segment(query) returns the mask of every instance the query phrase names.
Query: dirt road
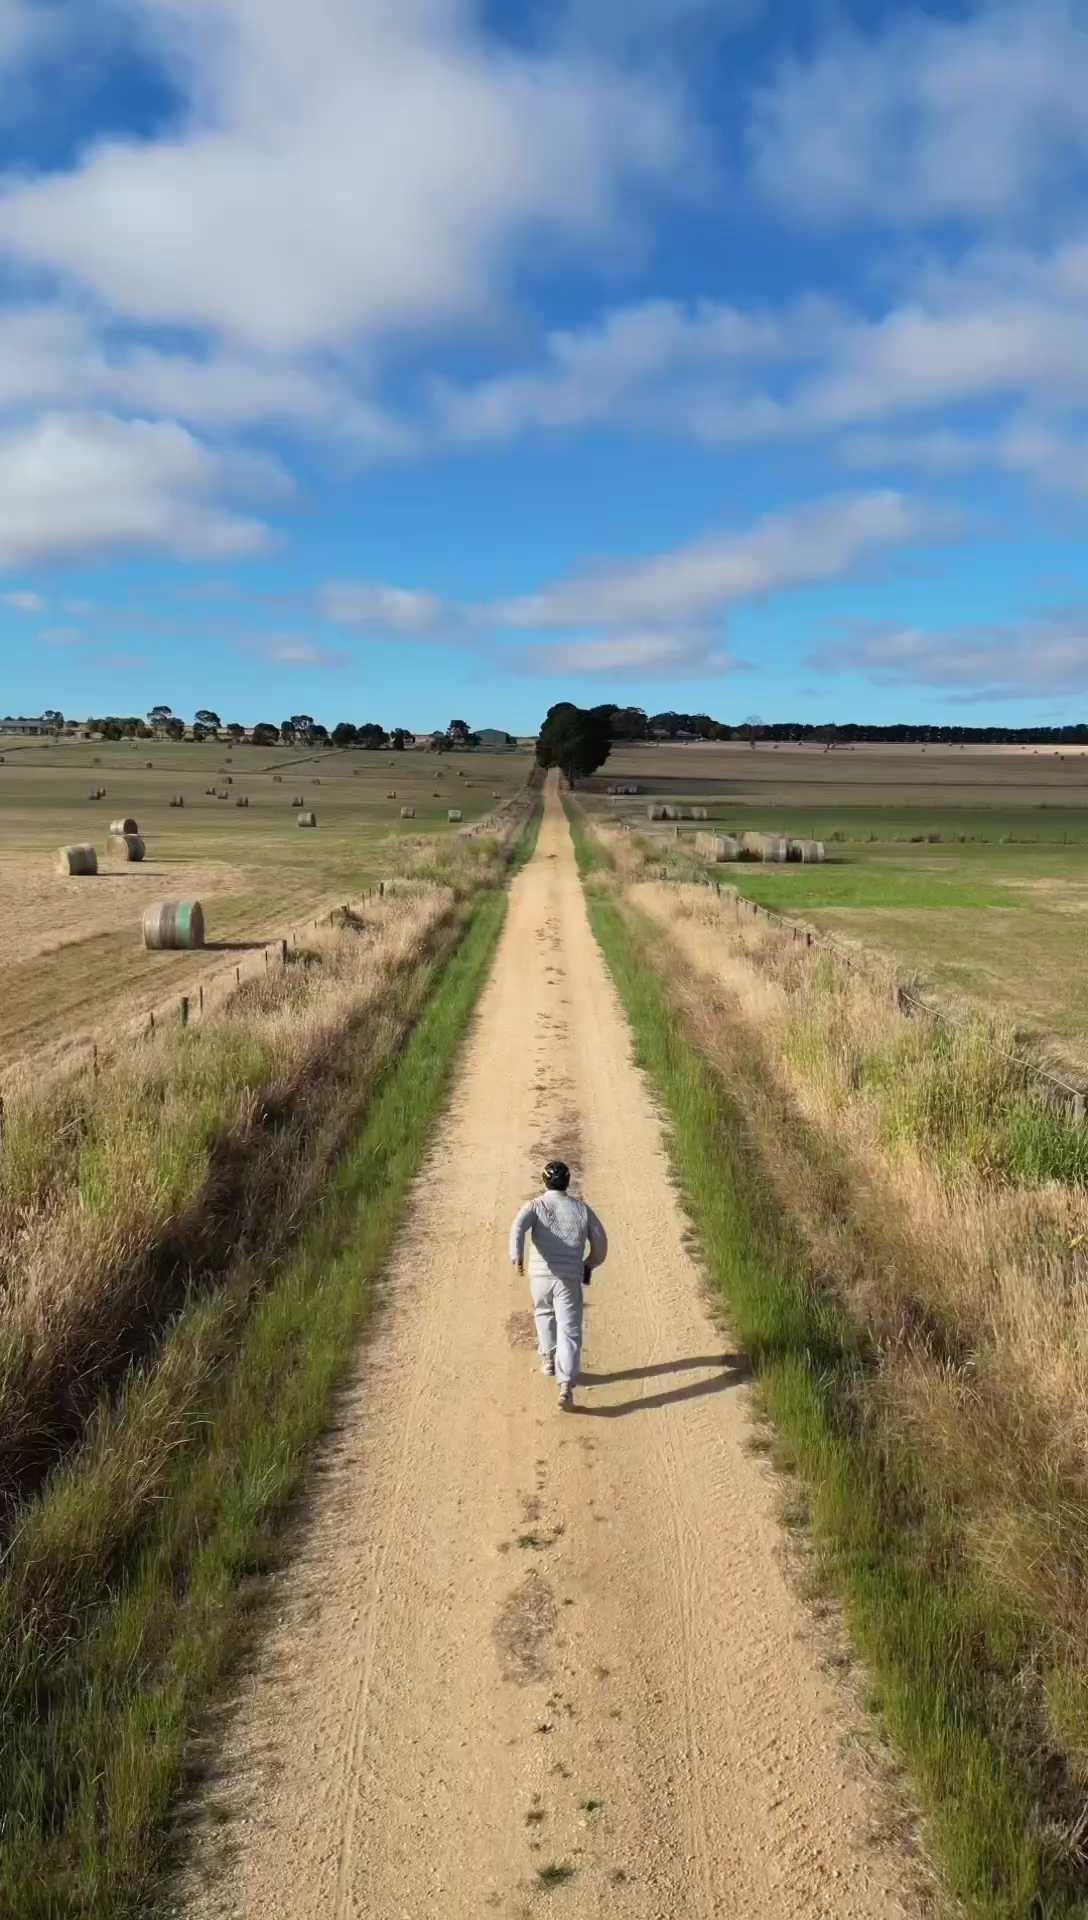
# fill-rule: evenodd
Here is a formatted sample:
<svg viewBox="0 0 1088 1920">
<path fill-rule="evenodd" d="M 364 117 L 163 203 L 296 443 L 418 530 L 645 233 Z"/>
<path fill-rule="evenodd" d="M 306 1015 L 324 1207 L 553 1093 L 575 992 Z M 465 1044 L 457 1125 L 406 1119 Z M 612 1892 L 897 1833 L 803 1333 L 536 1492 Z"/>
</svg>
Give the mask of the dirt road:
<svg viewBox="0 0 1088 1920">
<path fill-rule="evenodd" d="M 868 1837 L 876 1807 L 846 1753 L 844 1711 L 781 1569 L 773 1483 L 746 1445 L 754 1429 L 743 1367 L 712 1320 L 669 1179 L 659 1119 L 631 1058 L 629 1035 L 588 922 L 559 800 L 551 795 L 537 855 L 513 885 L 508 922 L 454 1093 L 390 1273 L 388 1291 L 319 1477 L 311 1529 L 283 1582 L 257 1669 L 241 1685 L 180 1901 L 189 1920 L 464 1920 L 468 1916 L 629 1916 L 631 1920 L 818 1920 L 904 1914 L 897 1863 Z M 584 1380 L 575 1414 L 558 1413 L 554 1385 L 537 1375 L 526 1295 L 505 1259 L 508 1222 L 552 1153 L 568 1157 L 611 1234 L 610 1260 L 591 1286 Z"/>
</svg>

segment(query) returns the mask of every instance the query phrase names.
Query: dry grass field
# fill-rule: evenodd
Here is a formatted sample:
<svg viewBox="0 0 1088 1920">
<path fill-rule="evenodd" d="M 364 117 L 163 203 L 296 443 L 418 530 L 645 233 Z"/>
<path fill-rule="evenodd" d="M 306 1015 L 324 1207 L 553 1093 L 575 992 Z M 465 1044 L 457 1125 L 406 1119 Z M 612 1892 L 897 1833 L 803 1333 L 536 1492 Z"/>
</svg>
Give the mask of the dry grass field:
<svg viewBox="0 0 1088 1920">
<path fill-rule="evenodd" d="M 823 867 L 733 865 L 722 873 L 760 903 L 890 954 L 907 971 L 949 998 L 979 1002 L 1058 1040 L 1063 1053 L 1088 1065 L 1088 760 L 1078 753 L 992 748 L 859 747 L 851 750 L 763 745 L 631 748 L 615 752 L 584 799 L 591 812 L 647 825 L 644 802 L 652 795 L 706 806 L 711 823 L 728 832 L 761 829 L 822 838 L 829 858 Z M 608 799 L 604 790 L 612 781 L 638 781 L 646 792 L 636 798 Z M 686 823 L 679 828 L 680 844 L 698 829 Z"/>
<path fill-rule="evenodd" d="M 459 806 L 468 825 L 523 785 L 530 764 L 526 752 L 437 756 L 420 752 L 304 751 L 187 743 L 25 743 L 0 739 L 0 1075 L 33 1056 L 36 1065 L 77 1040 L 88 1040 L 141 1017 L 168 997 L 240 964 L 256 948 L 411 862 L 414 837 L 451 834 L 447 807 Z M 140 940 L 143 906 L 162 897 L 199 898 L 205 907 L 209 944 L 203 953 L 145 953 Z M 106 854 L 109 822 L 123 813 L 135 817 L 148 848 L 143 864 L 129 866 Z M 99 848 L 99 873 L 91 878 L 61 878 L 54 870 L 59 846 L 87 840 Z M 298 829 L 293 801 L 301 799 L 317 813 L 317 832 Z M 400 821 L 403 805 L 415 806 L 415 819 Z M 184 809 L 169 806 L 175 795 L 184 796 Z"/>
</svg>

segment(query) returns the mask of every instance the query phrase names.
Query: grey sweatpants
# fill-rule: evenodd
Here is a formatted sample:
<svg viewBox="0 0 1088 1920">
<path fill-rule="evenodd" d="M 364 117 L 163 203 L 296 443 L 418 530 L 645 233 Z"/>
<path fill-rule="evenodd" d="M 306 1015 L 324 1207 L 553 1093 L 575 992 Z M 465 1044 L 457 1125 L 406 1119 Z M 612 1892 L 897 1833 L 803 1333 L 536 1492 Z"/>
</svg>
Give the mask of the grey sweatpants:
<svg viewBox="0 0 1088 1920">
<path fill-rule="evenodd" d="M 556 1377 L 560 1383 L 575 1384 L 578 1374 L 582 1341 L 583 1309 L 583 1288 L 581 1278 L 571 1281 L 549 1274 L 530 1277 L 539 1350 L 542 1356 L 555 1353 Z"/>
</svg>

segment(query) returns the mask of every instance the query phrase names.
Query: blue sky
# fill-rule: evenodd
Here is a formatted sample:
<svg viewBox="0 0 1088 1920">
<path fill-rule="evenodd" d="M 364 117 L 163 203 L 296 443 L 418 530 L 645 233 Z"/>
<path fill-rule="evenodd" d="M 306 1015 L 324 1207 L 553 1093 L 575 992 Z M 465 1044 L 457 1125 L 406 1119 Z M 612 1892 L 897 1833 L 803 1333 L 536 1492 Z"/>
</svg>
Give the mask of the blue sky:
<svg viewBox="0 0 1088 1920">
<path fill-rule="evenodd" d="M 620 700 L 742 717 L 1058 721 L 1084 717 L 1088 655 L 1088 0 L 1003 0 L 919 7 L 870 0 L 221 0 L 0 0 L 0 710 L 139 713 L 154 704 L 276 722 L 291 712 L 430 728 L 452 717 L 528 731 L 555 698 Z"/>
</svg>

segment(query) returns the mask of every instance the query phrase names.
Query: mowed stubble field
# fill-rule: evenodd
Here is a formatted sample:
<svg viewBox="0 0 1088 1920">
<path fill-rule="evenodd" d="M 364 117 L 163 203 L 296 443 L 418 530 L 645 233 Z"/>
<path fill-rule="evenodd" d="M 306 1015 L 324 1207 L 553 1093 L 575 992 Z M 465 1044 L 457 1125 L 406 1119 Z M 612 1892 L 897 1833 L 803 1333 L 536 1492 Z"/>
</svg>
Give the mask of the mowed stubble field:
<svg viewBox="0 0 1088 1920">
<path fill-rule="evenodd" d="M 583 798 L 591 811 L 649 827 L 645 809 L 650 796 L 707 806 L 710 826 L 735 834 L 750 828 L 822 838 L 829 860 L 821 867 L 729 865 L 719 875 L 762 904 L 892 955 L 902 968 L 947 997 L 980 1004 L 1059 1042 L 1061 1053 L 1088 1067 L 1088 756 L 1071 750 L 862 746 L 825 753 L 822 747 L 763 743 L 619 749 Z M 648 790 L 637 798 L 608 799 L 602 789 L 621 780 L 637 780 Z M 684 822 L 680 842 L 699 826 Z"/>
<path fill-rule="evenodd" d="M 420 752 L 305 751 L 187 743 L 18 742 L 0 739 L 0 1073 L 61 1053 L 74 1042 L 100 1038 L 226 967 L 323 909 L 406 867 L 406 836 L 454 834 L 446 808 L 459 805 L 469 825 L 522 787 L 530 767 L 529 753 L 436 755 Z M 201 953 L 146 953 L 140 940 L 143 907 L 160 898 L 200 899 L 206 910 L 208 947 Z M 143 864 L 128 865 L 105 853 L 111 819 L 134 816 L 148 848 Z M 56 873 L 56 853 L 63 844 L 93 841 L 100 857 L 97 877 L 65 878 Z M 317 813 L 317 831 L 298 829 L 293 800 L 300 798 Z M 415 806 L 414 820 L 400 820 L 402 805 Z M 231 797 L 224 802 L 206 793 L 211 786 Z M 107 790 L 99 802 L 87 797 L 96 786 Z M 184 795 L 184 809 L 170 808 L 173 795 Z"/>
</svg>

